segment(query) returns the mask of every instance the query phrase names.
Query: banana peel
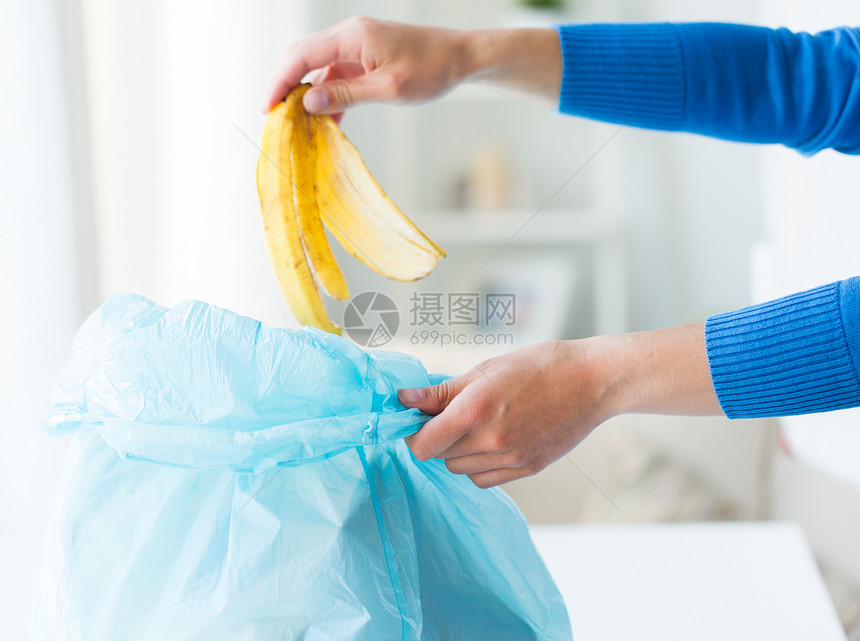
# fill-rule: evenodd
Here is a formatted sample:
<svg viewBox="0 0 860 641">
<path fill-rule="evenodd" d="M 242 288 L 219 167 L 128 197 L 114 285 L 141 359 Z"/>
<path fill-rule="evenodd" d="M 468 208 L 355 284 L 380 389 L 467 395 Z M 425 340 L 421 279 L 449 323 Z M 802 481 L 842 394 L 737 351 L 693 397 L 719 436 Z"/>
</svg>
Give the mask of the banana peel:
<svg viewBox="0 0 860 641">
<path fill-rule="evenodd" d="M 378 273 L 395 280 L 410 281 L 428 275 L 446 252 L 431 240 L 398 209 L 372 176 L 357 151 L 330 116 L 311 116 L 304 110 L 302 99 L 310 85 L 300 85 L 270 112 L 264 125 L 257 171 L 257 185 L 267 247 L 282 294 L 300 323 L 338 334 L 341 330 L 328 318 L 320 292 L 320 287 L 331 297 L 342 300 L 350 296 L 347 284 L 331 250 L 323 224 L 350 254 Z"/>
<path fill-rule="evenodd" d="M 322 224 L 317 196 L 317 151 L 314 141 L 313 121 L 304 110 L 301 99 L 306 91 L 296 91 L 287 102 L 287 117 L 293 122 L 293 130 L 289 148 L 294 203 L 302 240 L 307 258 L 319 284 L 328 295 L 336 299 L 345 300 L 349 295 L 348 286 L 332 252 Z"/>
<path fill-rule="evenodd" d="M 400 211 L 373 178 L 358 152 L 329 115 L 318 119 L 316 128 L 318 160 L 318 197 L 325 225 L 350 254 L 375 271 L 391 279 L 406 281 L 416 280 L 429 274 L 445 251 L 431 240 Z"/>
<path fill-rule="evenodd" d="M 310 209 L 307 205 L 314 192 L 306 193 L 296 186 L 307 188 L 307 167 L 301 167 L 301 157 L 291 152 L 296 139 L 296 121 L 291 115 L 296 109 L 294 96 L 273 109 L 264 126 L 260 155 L 257 167 L 257 183 L 263 220 L 264 234 L 276 276 L 283 295 L 293 312 L 302 324 L 312 325 L 328 332 L 339 333 L 339 328 L 329 320 L 307 256 L 299 219 L 299 207 Z M 301 109 L 301 98 L 297 105 Z"/>
</svg>

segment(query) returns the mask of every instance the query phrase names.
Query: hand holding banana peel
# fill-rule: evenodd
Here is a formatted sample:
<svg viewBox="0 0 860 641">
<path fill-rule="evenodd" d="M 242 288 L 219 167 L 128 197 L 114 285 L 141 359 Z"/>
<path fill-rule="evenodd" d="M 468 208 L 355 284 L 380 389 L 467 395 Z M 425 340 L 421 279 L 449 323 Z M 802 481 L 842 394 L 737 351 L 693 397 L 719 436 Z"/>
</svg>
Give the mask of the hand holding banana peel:
<svg viewBox="0 0 860 641">
<path fill-rule="evenodd" d="M 466 31 L 388 22 L 355 16 L 330 28 L 303 38 L 290 46 L 270 88 L 262 111 L 267 112 L 278 103 L 311 72 L 317 72 L 313 79 L 314 87 L 304 96 L 304 106 L 312 114 L 337 114 L 358 103 L 373 102 L 396 104 L 416 104 L 437 98 L 466 82 L 508 87 L 541 98 L 553 106 L 557 105 L 562 68 L 561 48 L 554 29 L 498 29 Z"/>
<path fill-rule="evenodd" d="M 556 100 L 561 69 L 560 51 L 555 33 L 549 29 L 462 31 L 391 23 L 357 17 L 292 44 L 263 109 L 270 112 L 264 128 L 257 178 L 268 249 L 283 293 L 299 322 L 332 332 L 340 331 L 327 317 L 319 288 L 338 300 L 348 298 L 348 288 L 327 241 L 323 224 L 349 253 L 388 278 L 412 281 L 430 272 L 445 252 L 422 233 L 388 198 L 366 168 L 357 150 L 343 135 L 330 114 L 337 115 L 357 102 L 419 102 L 436 98 L 466 80 L 506 84 Z M 298 84 L 310 73 L 317 87 Z"/>
<path fill-rule="evenodd" d="M 323 224 L 351 255 L 387 278 L 405 281 L 418 279 L 430 273 L 445 252 L 425 235 L 394 205 L 368 171 L 356 149 L 343 134 L 330 116 L 310 116 L 301 101 L 310 86 L 301 84 L 270 112 L 264 127 L 257 173 L 257 182 L 265 234 L 271 260 L 282 292 L 298 321 L 332 333 L 341 333 L 328 317 L 319 291 L 320 287 L 331 297 L 344 301 L 349 295 L 348 287 L 329 245 Z"/>
</svg>

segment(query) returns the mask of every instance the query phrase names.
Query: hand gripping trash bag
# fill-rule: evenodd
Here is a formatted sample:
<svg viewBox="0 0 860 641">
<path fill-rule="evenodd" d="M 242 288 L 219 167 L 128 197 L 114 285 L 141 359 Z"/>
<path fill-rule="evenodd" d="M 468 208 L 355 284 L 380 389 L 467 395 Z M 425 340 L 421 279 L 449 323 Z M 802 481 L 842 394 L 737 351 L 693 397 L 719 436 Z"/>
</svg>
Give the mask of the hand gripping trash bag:
<svg viewBox="0 0 860 641">
<path fill-rule="evenodd" d="M 255 321 L 194 300 L 168 310 L 139 296 L 115 295 L 85 322 L 74 342 L 72 355 L 55 389 L 52 410 L 43 425 L 51 434 L 73 433 L 47 538 L 34 623 L 36 639 L 95 641 L 455 640 L 570 639 L 568 617 L 560 596 L 530 540 L 524 518 L 501 490 L 479 490 L 466 477 L 450 474 L 441 460 L 418 462 L 402 441 L 429 418 L 396 402 L 397 388 L 438 383 L 416 359 L 395 352 L 366 352 L 342 338 L 311 329 L 295 331 L 269 328 Z"/>
</svg>

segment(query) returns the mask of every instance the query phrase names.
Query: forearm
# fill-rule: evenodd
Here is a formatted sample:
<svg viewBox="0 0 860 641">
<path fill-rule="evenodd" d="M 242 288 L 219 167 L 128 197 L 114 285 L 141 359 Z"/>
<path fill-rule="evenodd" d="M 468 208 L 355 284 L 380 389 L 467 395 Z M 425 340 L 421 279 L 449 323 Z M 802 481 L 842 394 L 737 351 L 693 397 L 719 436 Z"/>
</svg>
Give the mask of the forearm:
<svg viewBox="0 0 860 641">
<path fill-rule="evenodd" d="M 723 414 L 711 381 L 704 335 L 704 322 L 654 331 L 593 338 L 590 352 L 599 377 L 605 382 L 605 406 L 609 416 L 627 413 L 641 413 L 687 415 L 718 415 Z"/>
<path fill-rule="evenodd" d="M 562 73 L 561 49 L 558 36 L 554 29 L 494 29 L 462 32 L 466 62 L 464 81 L 482 84 L 506 86 L 547 100 L 557 105 Z"/>
<path fill-rule="evenodd" d="M 732 419 L 816 413 L 860 406 L 860 278 L 852 278 L 712 317 L 702 323 L 649 332 L 589 339 L 589 368 L 585 368 L 596 381 L 602 381 L 598 396 L 604 409 L 603 419 L 622 413 L 646 413 L 700 415 L 724 414 Z"/>
</svg>

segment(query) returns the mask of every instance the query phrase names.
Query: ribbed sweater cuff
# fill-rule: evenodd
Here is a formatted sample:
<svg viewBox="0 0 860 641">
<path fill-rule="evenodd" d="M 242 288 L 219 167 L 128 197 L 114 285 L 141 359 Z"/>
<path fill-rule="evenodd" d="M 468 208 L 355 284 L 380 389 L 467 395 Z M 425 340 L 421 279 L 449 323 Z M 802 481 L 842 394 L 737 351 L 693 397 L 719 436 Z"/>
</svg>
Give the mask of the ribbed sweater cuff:
<svg viewBox="0 0 860 641">
<path fill-rule="evenodd" d="M 559 111 L 563 113 L 634 126 L 666 130 L 679 129 L 684 113 L 684 71 L 682 49 L 676 28 L 670 24 L 587 24 L 587 25 L 557 25 L 563 60 L 563 71 L 560 92 Z"/>
<path fill-rule="evenodd" d="M 729 418 L 744 418 L 804 414 L 860 406 L 860 278 L 852 278 L 751 307 L 711 317 L 705 323 L 705 339 L 712 380 L 722 409 Z"/>
</svg>

